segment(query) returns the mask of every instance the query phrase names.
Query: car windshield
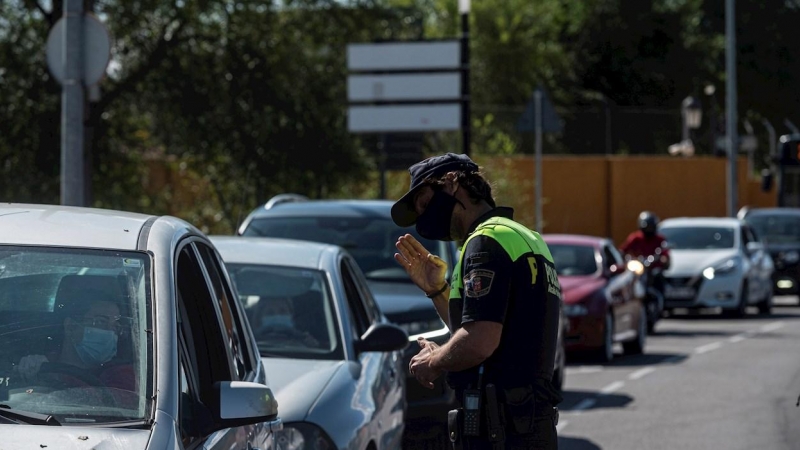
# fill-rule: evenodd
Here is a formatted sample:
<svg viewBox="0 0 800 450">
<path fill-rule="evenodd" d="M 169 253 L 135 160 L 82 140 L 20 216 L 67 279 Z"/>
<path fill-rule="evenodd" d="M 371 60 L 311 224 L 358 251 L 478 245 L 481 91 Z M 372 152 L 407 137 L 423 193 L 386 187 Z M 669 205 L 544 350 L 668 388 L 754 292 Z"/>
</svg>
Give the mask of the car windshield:
<svg viewBox="0 0 800 450">
<path fill-rule="evenodd" d="M 148 321 L 150 258 L 144 253 L 56 248 L 0 246 L 0 403 L 13 409 L 53 415 L 62 425 L 136 421 L 148 418 L 152 386 L 148 386 L 153 360 L 147 330 L 153 329 Z"/>
<path fill-rule="evenodd" d="M 390 281 L 410 281 L 406 272 L 394 259 L 394 255 L 397 251 L 395 244 L 399 236 L 407 233 L 413 235 L 425 248 L 442 256 L 447 250 L 446 243 L 433 241 L 420 237 L 414 227 L 400 228 L 389 219 L 381 217 L 271 217 L 254 219 L 242 234 L 246 236 L 274 237 L 305 240 L 342 246 L 353 256 L 368 279 Z"/>
<path fill-rule="evenodd" d="M 548 247 L 552 255 L 558 276 L 585 276 L 594 274 L 598 272 L 599 268 L 597 261 L 594 247 L 584 245 L 562 244 L 551 244 L 547 243 Z"/>
<path fill-rule="evenodd" d="M 325 359 L 338 360 L 343 359 L 343 351 L 338 322 L 325 273 L 317 270 L 249 264 L 225 264 L 238 293 L 256 338 L 261 355 L 265 357 L 280 357 L 306 359 Z"/>
<path fill-rule="evenodd" d="M 800 215 L 762 215 L 751 216 L 746 218 L 747 223 L 755 230 L 757 236 L 766 243 L 771 244 L 800 244 Z"/>
<path fill-rule="evenodd" d="M 667 240 L 669 248 L 679 250 L 710 250 L 734 248 L 735 239 L 735 230 L 731 227 L 705 226 L 670 226 L 661 228 L 660 232 Z"/>
</svg>

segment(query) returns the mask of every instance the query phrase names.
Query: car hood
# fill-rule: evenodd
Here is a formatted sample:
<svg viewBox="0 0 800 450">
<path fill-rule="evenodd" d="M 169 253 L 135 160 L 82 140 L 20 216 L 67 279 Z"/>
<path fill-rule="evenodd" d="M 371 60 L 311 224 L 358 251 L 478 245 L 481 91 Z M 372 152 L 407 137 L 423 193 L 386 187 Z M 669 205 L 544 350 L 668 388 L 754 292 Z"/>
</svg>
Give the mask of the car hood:
<svg viewBox="0 0 800 450">
<path fill-rule="evenodd" d="M 301 421 L 306 418 L 311 408 L 323 392 L 336 372 L 344 365 L 344 361 L 312 360 L 281 358 L 262 358 L 269 381 L 278 403 L 279 415 L 284 422 Z"/>
<path fill-rule="evenodd" d="M 49 449 L 66 448 L 77 450 L 87 449 L 108 450 L 145 449 L 151 436 L 151 430 L 139 430 L 116 428 L 79 427 L 69 426 L 55 427 L 27 425 L 2 425 L 3 442 L 1 448 L 45 448 Z"/>
<path fill-rule="evenodd" d="M 670 251 L 670 266 L 664 275 L 679 277 L 687 276 L 689 277 L 699 275 L 707 268 L 723 262 L 738 255 L 738 251 L 734 249 L 708 250 L 684 250 L 674 249 Z"/>
<path fill-rule="evenodd" d="M 432 303 L 417 286 L 410 282 L 388 282 L 369 280 L 368 284 L 379 307 L 385 314 L 390 315 L 402 314 L 411 311 L 423 309 L 433 309 Z"/>
<path fill-rule="evenodd" d="M 558 279 L 561 286 L 563 300 L 565 304 L 573 304 L 584 300 L 590 294 L 603 287 L 606 280 L 596 276 L 559 276 Z"/>
</svg>

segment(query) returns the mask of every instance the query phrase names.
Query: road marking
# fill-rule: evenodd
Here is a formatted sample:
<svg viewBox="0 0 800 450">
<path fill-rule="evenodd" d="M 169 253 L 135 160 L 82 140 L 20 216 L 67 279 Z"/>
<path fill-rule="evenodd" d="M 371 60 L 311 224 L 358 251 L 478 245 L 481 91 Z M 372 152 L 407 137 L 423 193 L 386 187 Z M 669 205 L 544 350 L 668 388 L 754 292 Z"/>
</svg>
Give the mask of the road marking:
<svg viewBox="0 0 800 450">
<path fill-rule="evenodd" d="M 569 422 L 564 420 L 559 420 L 559 422 L 557 426 L 556 427 L 557 433 L 561 433 L 563 429 L 567 426 Z"/>
<path fill-rule="evenodd" d="M 600 395 L 607 395 L 623 387 L 624 386 L 624 382 L 620 381 L 616 381 L 612 383 L 605 387 L 600 390 Z"/>
<path fill-rule="evenodd" d="M 720 342 L 715 342 L 708 344 L 698 347 L 695 349 L 695 353 L 700 354 L 706 353 L 720 348 L 723 344 Z"/>
<path fill-rule="evenodd" d="M 737 343 L 742 341 L 750 337 L 751 336 L 747 333 L 743 333 L 743 334 L 736 335 L 730 338 L 729 341 L 731 343 Z"/>
<path fill-rule="evenodd" d="M 655 368 L 651 367 L 645 367 L 630 374 L 628 378 L 631 380 L 636 380 L 640 379 L 649 374 L 655 371 Z"/>
<path fill-rule="evenodd" d="M 603 371 L 603 366 L 581 366 L 577 367 L 566 367 L 566 374 L 569 375 L 586 374 L 595 373 Z"/>
<path fill-rule="evenodd" d="M 596 403 L 596 399 L 594 398 L 588 398 L 583 400 L 575 406 L 572 410 L 573 411 L 578 412 L 586 410 L 592 408 Z"/>
<path fill-rule="evenodd" d="M 774 331 L 784 326 L 784 322 L 773 322 L 773 323 L 765 325 L 759 328 L 760 333 L 761 332 L 769 332 Z"/>
</svg>

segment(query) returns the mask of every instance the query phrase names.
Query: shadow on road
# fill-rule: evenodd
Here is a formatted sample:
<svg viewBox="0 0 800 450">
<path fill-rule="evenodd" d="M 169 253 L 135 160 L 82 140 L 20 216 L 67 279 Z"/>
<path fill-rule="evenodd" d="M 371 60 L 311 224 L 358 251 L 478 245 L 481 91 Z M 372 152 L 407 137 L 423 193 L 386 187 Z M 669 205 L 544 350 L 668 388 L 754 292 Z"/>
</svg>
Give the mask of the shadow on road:
<svg viewBox="0 0 800 450">
<path fill-rule="evenodd" d="M 606 364 L 606 367 L 622 367 L 645 366 L 665 364 L 677 364 L 683 362 L 690 355 L 682 353 L 646 353 L 642 355 L 615 355 L 615 357 L 610 363 Z"/>
<path fill-rule="evenodd" d="M 600 450 L 601 447 L 587 439 L 583 438 L 575 437 L 566 437 L 558 436 L 558 448 L 561 450 Z"/>
<path fill-rule="evenodd" d="M 562 392 L 563 400 L 558 406 L 559 410 L 563 412 L 570 412 L 578 410 L 592 410 L 597 409 L 620 408 L 624 407 L 633 401 L 633 397 L 626 394 L 604 394 L 594 391 L 572 390 L 566 390 Z M 583 403 L 586 399 L 592 401 L 591 406 L 587 406 Z"/>
<path fill-rule="evenodd" d="M 625 355 L 617 353 L 612 361 L 602 365 L 606 367 L 627 367 L 644 366 L 664 364 L 676 364 L 685 360 L 688 356 L 687 354 L 677 353 L 646 353 L 642 355 Z M 591 363 L 591 359 L 581 354 L 567 354 L 567 367 L 583 364 L 587 362 Z"/>
<path fill-rule="evenodd" d="M 738 333 L 732 330 L 728 331 L 722 330 L 689 330 L 685 329 L 681 330 L 663 330 L 657 329 L 654 331 L 656 332 L 647 337 L 668 337 L 685 338 L 708 337 L 716 337 L 714 336 L 725 337 Z"/>
</svg>

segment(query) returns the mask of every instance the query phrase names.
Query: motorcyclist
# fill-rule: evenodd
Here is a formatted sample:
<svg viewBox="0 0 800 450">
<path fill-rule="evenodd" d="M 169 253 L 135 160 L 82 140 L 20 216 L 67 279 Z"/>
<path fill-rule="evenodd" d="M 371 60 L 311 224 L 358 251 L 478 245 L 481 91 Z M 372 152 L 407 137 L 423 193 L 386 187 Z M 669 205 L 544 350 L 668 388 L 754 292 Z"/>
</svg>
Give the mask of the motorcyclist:
<svg viewBox="0 0 800 450">
<path fill-rule="evenodd" d="M 639 214 L 638 221 L 639 229 L 630 234 L 620 249 L 627 259 L 638 259 L 640 256 L 646 260 L 652 256 L 649 266 L 652 269 L 658 269 L 653 272 L 660 272 L 669 268 L 670 260 L 669 250 L 666 239 L 657 232 L 658 218 L 655 214 L 649 211 L 644 211 Z"/>
<path fill-rule="evenodd" d="M 642 211 L 638 218 L 639 230 L 630 234 L 620 249 L 625 256 L 626 260 L 638 260 L 642 262 L 646 273 L 645 281 L 647 290 L 654 289 L 659 293 L 646 296 L 648 300 L 647 308 L 648 312 L 648 331 L 652 332 L 663 310 L 664 284 L 663 272 L 669 267 L 670 261 L 669 249 L 665 238 L 657 233 L 658 217 L 650 211 Z"/>
</svg>

